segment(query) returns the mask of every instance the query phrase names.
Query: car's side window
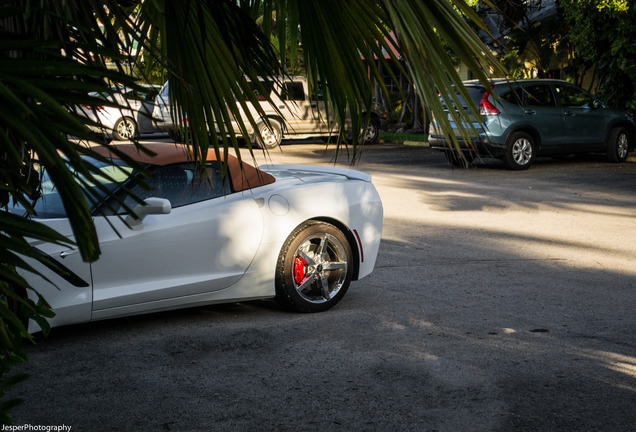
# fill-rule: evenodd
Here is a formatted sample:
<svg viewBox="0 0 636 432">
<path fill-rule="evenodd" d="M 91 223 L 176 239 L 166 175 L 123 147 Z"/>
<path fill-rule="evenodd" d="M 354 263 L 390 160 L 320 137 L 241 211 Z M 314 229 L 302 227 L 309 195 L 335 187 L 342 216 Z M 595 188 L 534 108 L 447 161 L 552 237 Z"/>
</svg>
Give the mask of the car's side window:
<svg viewBox="0 0 636 432">
<path fill-rule="evenodd" d="M 197 166 L 187 163 L 156 167 L 152 172 L 152 176 L 145 180 L 153 189 L 147 190 L 136 184 L 132 189 L 133 194 L 142 199 L 153 197 L 168 199 L 174 208 L 222 196 L 231 192 L 227 178 L 223 180 L 218 164 L 214 162 L 207 162 L 204 174 Z M 126 197 L 124 203 L 131 208 L 136 207 L 136 202 L 130 197 Z"/>
<path fill-rule="evenodd" d="M 282 100 L 305 101 L 305 94 L 302 82 L 283 82 Z"/>
<path fill-rule="evenodd" d="M 594 105 L 594 99 L 587 93 L 573 87 L 565 86 L 557 86 L 556 89 L 558 95 L 562 106 L 565 108 L 592 108 Z"/>
<path fill-rule="evenodd" d="M 499 97 L 503 100 L 510 103 L 518 105 L 521 105 L 523 100 L 522 96 L 523 96 L 521 88 L 518 87 L 507 91 L 500 96 Z"/>
<path fill-rule="evenodd" d="M 537 85 L 530 85 L 523 87 L 524 93 L 524 105 L 534 107 L 555 107 L 556 105 L 553 93 L 549 85 L 543 84 L 539 84 Z"/>
<path fill-rule="evenodd" d="M 258 101 L 263 101 L 267 100 L 267 96 L 271 95 L 272 87 L 272 82 L 267 82 L 261 81 L 258 84 L 250 81 L 250 87 L 253 93 Z M 247 98 L 246 96 L 246 100 L 250 100 Z"/>
</svg>

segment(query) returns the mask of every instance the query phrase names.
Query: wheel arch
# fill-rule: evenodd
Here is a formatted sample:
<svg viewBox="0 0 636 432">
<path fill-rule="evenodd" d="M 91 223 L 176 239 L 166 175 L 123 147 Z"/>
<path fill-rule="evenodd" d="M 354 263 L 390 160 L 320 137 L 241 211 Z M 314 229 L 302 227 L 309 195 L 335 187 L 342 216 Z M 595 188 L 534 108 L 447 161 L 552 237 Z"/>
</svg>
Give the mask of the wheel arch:
<svg viewBox="0 0 636 432">
<path fill-rule="evenodd" d="M 281 128 L 281 132 L 283 133 L 287 130 L 287 126 L 285 122 L 283 117 L 279 115 L 267 115 L 266 117 L 268 121 L 274 120 L 275 121 L 279 124 Z M 265 123 L 265 122 L 264 118 L 260 117 L 260 118 L 255 119 L 255 121 L 257 128 L 254 129 L 254 136 L 255 138 L 258 133 L 258 125 Z"/>
<path fill-rule="evenodd" d="M 343 233 L 349 244 L 353 257 L 353 271 L 352 280 L 358 280 L 359 274 L 361 256 L 360 247 L 355 235 L 345 224 L 338 220 L 330 217 L 322 216 L 324 217 L 314 217 L 304 221 L 292 230 L 292 233 L 301 226 L 314 221 L 328 223 L 334 226 Z"/>
<path fill-rule="evenodd" d="M 134 123 L 136 130 L 138 130 L 138 123 L 134 116 L 130 115 L 123 115 L 117 119 L 114 123 L 113 128 L 115 128 L 115 124 L 116 126 L 118 122 L 124 120 L 128 120 Z"/>
<path fill-rule="evenodd" d="M 363 111 L 363 116 L 370 115 L 370 121 L 378 124 L 379 127 L 381 123 L 381 119 L 380 116 L 376 113 L 372 111 L 372 112 L 365 111 L 364 113 Z"/>
<path fill-rule="evenodd" d="M 509 131 L 506 135 L 506 145 L 508 145 L 510 137 L 515 133 L 520 132 L 527 133 L 533 138 L 538 152 L 540 152 L 542 148 L 542 141 L 540 133 L 533 127 L 529 125 L 520 125 Z"/>
</svg>

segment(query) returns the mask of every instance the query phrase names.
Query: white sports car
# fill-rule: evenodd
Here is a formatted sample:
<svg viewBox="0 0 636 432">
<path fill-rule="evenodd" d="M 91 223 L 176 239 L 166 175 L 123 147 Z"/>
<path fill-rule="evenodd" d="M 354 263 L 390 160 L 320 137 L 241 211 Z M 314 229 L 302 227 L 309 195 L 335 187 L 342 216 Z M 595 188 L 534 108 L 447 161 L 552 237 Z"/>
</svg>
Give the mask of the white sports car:
<svg viewBox="0 0 636 432">
<path fill-rule="evenodd" d="M 352 281 L 370 274 L 374 267 L 381 239 L 383 212 L 381 201 L 369 175 L 358 171 L 333 167 L 272 165 L 256 168 L 229 156 L 228 173 L 224 180 L 212 151 L 206 165 L 208 179 L 189 160 L 185 147 L 171 143 L 146 144 L 157 156 L 149 157 L 128 144 L 117 146 L 152 171 L 151 192 L 133 184 L 133 193 L 145 200 L 146 205 L 138 205 L 129 197 L 124 200 L 139 218 L 126 214 L 113 197 L 121 193 L 120 182 L 107 184 L 112 193 L 105 199 L 115 211 L 103 216 L 96 207 L 94 220 L 102 253 L 98 261 L 89 264 L 82 261 L 77 250 L 46 243 L 36 246 L 69 270 L 63 278 L 39 267 L 51 282 L 33 274 L 27 275 L 28 281 L 48 302 L 56 314 L 50 321 L 51 326 L 56 326 L 207 304 L 273 298 L 293 310 L 311 312 L 327 310 L 341 300 Z M 38 219 L 69 237 L 72 233 L 58 195 L 44 178 L 42 195 L 35 208 Z M 130 186 L 136 173 L 121 161 L 112 157 L 112 166 L 91 160 L 112 177 L 118 177 Z M 31 320 L 29 331 L 39 331 L 37 324 Z"/>
</svg>

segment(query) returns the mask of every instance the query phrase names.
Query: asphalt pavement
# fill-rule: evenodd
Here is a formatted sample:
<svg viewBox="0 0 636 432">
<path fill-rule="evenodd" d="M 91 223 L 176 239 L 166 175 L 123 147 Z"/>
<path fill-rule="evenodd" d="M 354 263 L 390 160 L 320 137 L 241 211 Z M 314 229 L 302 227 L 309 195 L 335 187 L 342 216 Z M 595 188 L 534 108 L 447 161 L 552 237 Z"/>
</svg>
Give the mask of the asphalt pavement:
<svg viewBox="0 0 636 432">
<path fill-rule="evenodd" d="M 508 172 L 498 160 L 478 160 L 472 169 L 451 168 L 442 155 L 425 147 L 382 144 L 365 147 L 354 168 L 371 173 L 383 201 L 385 213 L 383 238 L 375 272 L 352 285 L 344 300 L 327 313 L 305 315 L 287 312 L 267 301 L 214 306 L 59 328 L 26 349 L 31 362 L 18 370 L 32 375 L 10 395 L 25 398 L 25 403 L 12 411 L 17 425 L 65 425 L 81 431 L 635 431 L 636 414 L 636 163 L 610 164 L 599 154 L 563 159 L 540 159 L 528 171 Z M 257 162 L 334 164 L 335 149 L 318 143 L 285 145 L 266 154 L 256 152 Z M 335 163 L 349 167 L 353 154 L 342 148 Z"/>
</svg>

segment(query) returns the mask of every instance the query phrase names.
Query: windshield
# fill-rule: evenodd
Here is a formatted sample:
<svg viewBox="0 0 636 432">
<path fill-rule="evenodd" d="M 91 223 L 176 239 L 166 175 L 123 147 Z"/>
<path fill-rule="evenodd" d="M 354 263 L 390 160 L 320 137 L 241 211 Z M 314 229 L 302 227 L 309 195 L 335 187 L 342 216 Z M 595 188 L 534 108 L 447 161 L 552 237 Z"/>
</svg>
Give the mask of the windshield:
<svg viewBox="0 0 636 432">
<path fill-rule="evenodd" d="M 88 182 L 84 176 L 76 174 L 76 179 L 83 189 L 84 197 L 92 212 L 105 197 L 110 195 L 124 182 L 131 176 L 133 169 L 120 160 L 113 160 L 108 164 L 90 157 L 83 157 L 84 161 L 92 165 L 100 171 L 93 175 L 97 184 Z M 42 173 L 40 194 L 33 205 L 34 212 L 33 216 L 37 218 L 63 218 L 67 215 L 58 190 L 45 169 Z M 17 203 L 9 204 L 9 211 L 15 214 L 26 215 L 26 211 L 25 207 Z M 108 192 L 97 186 L 98 184 L 104 187 Z"/>
</svg>

